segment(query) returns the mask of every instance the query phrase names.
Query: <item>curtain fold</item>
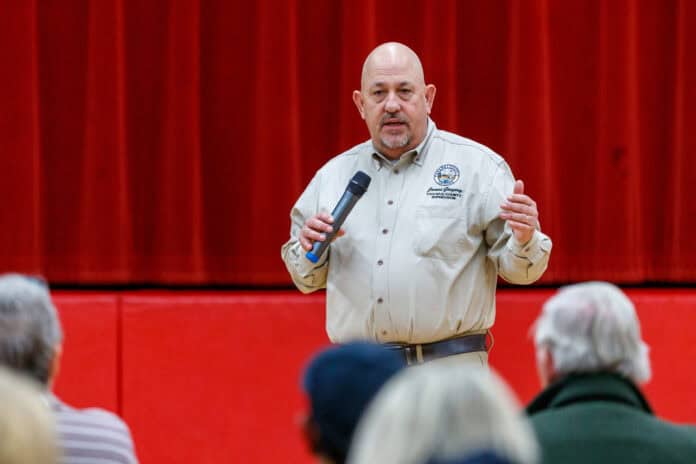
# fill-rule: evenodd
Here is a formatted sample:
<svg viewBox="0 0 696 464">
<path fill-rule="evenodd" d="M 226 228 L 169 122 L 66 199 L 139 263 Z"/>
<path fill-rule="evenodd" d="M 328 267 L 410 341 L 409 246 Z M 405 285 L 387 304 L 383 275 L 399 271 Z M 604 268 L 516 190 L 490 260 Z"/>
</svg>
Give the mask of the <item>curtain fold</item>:
<svg viewBox="0 0 696 464">
<path fill-rule="evenodd" d="M 539 205 L 542 225 L 555 241 L 551 264 L 541 283 L 553 284 L 598 278 L 623 283 L 696 283 L 696 247 L 690 233 L 696 225 L 696 208 L 690 193 L 696 177 L 696 7 L 688 0 L 582 0 L 412 1 L 383 0 L 327 1 L 119 0 L 25 1 L 0 0 L 0 220 L 0 271 L 40 272 L 53 282 L 73 284 L 290 285 L 278 252 L 289 231 L 289 209 L 323 162 L 369 137 L 350 96 L 359 86 L 363 59 L 376 44 L 393 39 L 410 45 L 422 58 L 427 80 L 438 87 L 432 116 L 440 128 L 480 141 L 503 155 Z"/>
<path fill-rule="evenodd" d="M 38 44 L 36 1 L 14 2 L 4 6 L 3 11 L 7 14 L 0 14 L 0 43 L 13 46 L 0 46 L 0 61 L 3 71 L 0 75 L 0 176 L 0 217 L 2 221 L 2 245 L 0 259 L 4 269 L 39 269 L 43 267 L 42 239 L 42 196 L 43 180 L 41 168 L 41 151 L 39 107 Z"/>
</svg>

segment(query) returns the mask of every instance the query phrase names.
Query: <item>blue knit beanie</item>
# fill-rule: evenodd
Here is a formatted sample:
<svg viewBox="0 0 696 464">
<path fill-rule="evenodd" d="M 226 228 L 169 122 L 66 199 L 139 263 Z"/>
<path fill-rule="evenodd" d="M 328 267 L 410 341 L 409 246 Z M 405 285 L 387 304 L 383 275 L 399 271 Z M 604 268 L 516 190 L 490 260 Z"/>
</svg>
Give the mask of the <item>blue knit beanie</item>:
<svg viewBox="0 0 696 464">
<path fill-rule="evenodd" d="M 343 345 L 334 345 L 321 352 L 311 360 L 305 372 L 303 386 L 309 398 L 311 406 L 311 419 L 319 429 L 319 438 L 318 451 L 324 453 L 338 462 L 345 460 L 356 425 L 368 404 L 387 380 L 406 365 L 402 355 L 380 345 L 364 342 L 353 342 Z"/>
</svg>

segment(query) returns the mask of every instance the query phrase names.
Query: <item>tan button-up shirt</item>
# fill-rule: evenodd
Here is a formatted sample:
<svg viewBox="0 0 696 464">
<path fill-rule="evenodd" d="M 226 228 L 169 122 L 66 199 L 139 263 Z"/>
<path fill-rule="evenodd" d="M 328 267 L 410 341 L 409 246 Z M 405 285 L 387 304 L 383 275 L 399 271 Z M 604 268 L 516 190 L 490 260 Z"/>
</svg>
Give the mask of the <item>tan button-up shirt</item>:
<svg viewBox="0 0 696 464">
<path fill-rule="evenodd" d="M 552 245 L 550 238 L 539 231 L 523 247 L 518 244 L 506 223 L 499 218 L 501 204 L 513 192 L 514 178 L 506 162 L 490 149 L 471 140 L 440 130 L 429 119 L 427 136 L 418 147 L 393 163 L 376 152 L 369 140 L 333 158 L 318 171 L 291 211 L 291 239 L 281 247 L 282 257 L 297 287 L 305 293 L 327 288 L 326 332 L 333 343 L 364 339 L 385 342 L 428 343 L 467 332 L 484 330 L 492 327 L 495 316 L 495 291 L 498 274 L 511 283 L 528 284 L 539 278 L 546 269 Z M 371 185 L 344 222 L 345 235 L 335 240 L 316 265 L 307 260 L 297 238 L 305 220 L 323 210 L 331 213 L 353 175 L 360 169 L 371 177 Z"/>
</svg>

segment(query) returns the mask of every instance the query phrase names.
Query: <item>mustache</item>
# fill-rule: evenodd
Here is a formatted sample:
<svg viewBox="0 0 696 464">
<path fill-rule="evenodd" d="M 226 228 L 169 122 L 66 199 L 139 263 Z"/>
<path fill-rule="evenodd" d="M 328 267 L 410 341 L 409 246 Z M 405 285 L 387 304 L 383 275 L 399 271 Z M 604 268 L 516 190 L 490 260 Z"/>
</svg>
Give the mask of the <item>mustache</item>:
<svg viewBox="0 0 696 464">
<path fill-rule="evenodd" d="M 380 122 L 380 126 L 384 126 L 387 122 L 393 123 L 396 122 L 406 124 L 408 124 L 408 121 L 406 117 L 397 113 L 387 113 L 382 117 Z"/>
</svg>

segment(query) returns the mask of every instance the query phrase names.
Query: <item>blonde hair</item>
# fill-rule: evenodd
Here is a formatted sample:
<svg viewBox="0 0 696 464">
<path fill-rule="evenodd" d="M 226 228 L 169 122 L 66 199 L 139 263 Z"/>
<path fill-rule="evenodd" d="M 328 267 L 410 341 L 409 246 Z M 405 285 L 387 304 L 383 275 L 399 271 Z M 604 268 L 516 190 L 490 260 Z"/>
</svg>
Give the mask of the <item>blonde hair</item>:
<svg viewBox="0 0 696 464">
<path fill-rule="evenodd" d="M 378 395 L 359 424 L 348 462 L 352 464 L 392 463 L 405 464 L 421 464 L 432 458 L 451 459 L 484 450 L 492 451 L 501 457 L 520 464 L 537 463 L 538 449 L 532 430 L 525 417 L 521 414 L 518 402 L 503 381 L 493 372 L 479 368 L 462 367 L 453 369 L 451 365 L 427 364 L 407 369 L 392 379 Z"/>
<path fill-rule="evenodd" d="M 45 464 L 56 463 L 58 454 L 54 419 L 51 411 L 39 385 L 32 380 L 20 376 L 0 366 L 0 464 Z"/>
</svg>

